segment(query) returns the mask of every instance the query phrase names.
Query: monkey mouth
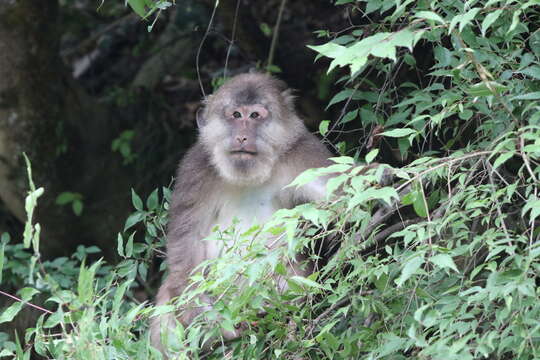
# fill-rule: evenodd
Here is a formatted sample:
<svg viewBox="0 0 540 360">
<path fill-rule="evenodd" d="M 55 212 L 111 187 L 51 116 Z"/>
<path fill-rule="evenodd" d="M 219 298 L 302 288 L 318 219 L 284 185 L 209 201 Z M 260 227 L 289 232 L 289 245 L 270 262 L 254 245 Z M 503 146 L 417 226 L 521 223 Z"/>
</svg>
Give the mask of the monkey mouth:
<svg viewBox="0 0 540 360">
<path fill-rule="evenodd" d="M 233 156 L 235 155 L 243 157 L 248 157 L 257 155 L 257 152 L 253 151 L 250 151 L 242 149 L 240 150 L 235 150 L 230 152 Z"/>
</svg>

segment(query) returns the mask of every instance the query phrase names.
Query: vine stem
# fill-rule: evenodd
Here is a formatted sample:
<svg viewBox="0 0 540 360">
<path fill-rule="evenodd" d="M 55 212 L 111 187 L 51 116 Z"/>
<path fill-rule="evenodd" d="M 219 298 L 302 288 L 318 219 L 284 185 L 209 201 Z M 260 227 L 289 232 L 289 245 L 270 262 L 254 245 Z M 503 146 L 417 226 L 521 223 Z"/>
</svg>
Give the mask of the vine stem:
<svg viewBox="0 0 540 360">
<path fill-rule="evenodd" d="M 204 98 L 206 95 L 202 81 L 200 70 L 200 56 L 202 49 L 203 46 L 210 32 L 210 30 L 213 24 L 217 9 L 219 5 L 219 0 L 216 0 L 207 28 L 204 34 L 197 51 L 196 58 L 196 71 L 201 92 Z"/>
<path fill-rule="evenodd" d="M 279 34 L 279 29 L 281 24 L 282 18 L 283 13 L 285 6 L 287 0 L 282 0 L 280 6 L 278 13 L 278 15 L 274 29 L 272 38 L 271 45 L 267 62 L 267 68 L 271 66 L 273 64 L 274 54 L 275 56 L 275 51 Z"/>
</svg>

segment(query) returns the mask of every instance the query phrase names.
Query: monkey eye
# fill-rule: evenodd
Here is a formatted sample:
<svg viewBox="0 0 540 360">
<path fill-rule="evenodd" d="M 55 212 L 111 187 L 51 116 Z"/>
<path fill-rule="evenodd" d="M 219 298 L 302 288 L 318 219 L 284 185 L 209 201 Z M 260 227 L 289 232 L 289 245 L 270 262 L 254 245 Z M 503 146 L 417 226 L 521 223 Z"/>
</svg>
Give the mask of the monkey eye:
<svg viewBox="0 0 540 360">
<path fill-rule="evenodd" d="M 236 118 L 240 118 L 242 116 L 240 112 L 236 111 L 233 113 L 233 117 Z"/>
<path fill-rule="evenodd" d="M 255 112 L 251 113 L 250 117 L 256 119 L 254 118 L 258 118 L 260 116 L 258 112 Z"/>
</svg>

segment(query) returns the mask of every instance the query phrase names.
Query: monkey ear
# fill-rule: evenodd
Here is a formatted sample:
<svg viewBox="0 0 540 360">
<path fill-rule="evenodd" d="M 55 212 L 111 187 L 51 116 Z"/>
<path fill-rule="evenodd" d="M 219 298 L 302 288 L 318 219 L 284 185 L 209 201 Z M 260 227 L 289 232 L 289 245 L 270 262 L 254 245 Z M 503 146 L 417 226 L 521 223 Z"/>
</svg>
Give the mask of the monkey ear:
<svg viewBox="0 0 540 360">
<path fill-rule="evenodd" d="M 296 97 L 294 94 L 294 90 L 289 88 L 281 92 L 281 95 L 286 105 L 289 109 L 294 110 L 294 101 Z"/>
<path fill-rule="evenodd" d="M 206 120 L 204 116 L 203 117 L 204 109 L 203 107 L 199 107 L 196 112 L 196 119 L 197 127 L 200 128 L 206 125 Z"/>
<path fill-rule="evenodd" d="M 196 120 L 198 128 L 200 128 L 206 125 L 207 121 L 207 120 L 204 114 L 205 112 L 205 108 L 207 107 L 213 96 L 214 95 L 207 95 L 202 101 L 202 106 L 199 107 L 196 112 Z"/>
</svg>

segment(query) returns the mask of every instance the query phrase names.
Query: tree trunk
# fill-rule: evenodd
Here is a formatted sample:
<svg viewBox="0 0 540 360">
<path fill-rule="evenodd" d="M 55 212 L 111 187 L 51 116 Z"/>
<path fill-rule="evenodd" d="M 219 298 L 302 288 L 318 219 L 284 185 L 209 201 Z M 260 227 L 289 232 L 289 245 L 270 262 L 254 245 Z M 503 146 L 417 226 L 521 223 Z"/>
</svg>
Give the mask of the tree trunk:
<svg viewBox="0 0 540 360">
<path fill-rule="evenodd" d="M 58 0 L 0 0 L 0 199 L 22 223 L 25 219 L 23 200 L 27 186 L 25 168 L 21 160 L 21 153 L 26 152 L 31 161 L 36 185 L 45 187 L 45 194 L 39 201 L 37 217 L 43 228 L 42 243 L 42 254 L 50 256 L 64 254 L 73 250 L 77 244 L 94 243 L 110 249 L 110 244 L 120 227 L 121 217 L 114 215 L 127 213 L 129 203 L 117 200 L 128 198 L 128 174 L 116 157 L 111 156 L 110 145 L 112 131 L 108 115 L 104 110 L 93 102 L 74 82 L 59 56 Z M 70 208 L 55 204 L 56 197 L 65 190 L 83 194 L 85 207 L 83 216 L 77 217 Z"/>
</svg>

